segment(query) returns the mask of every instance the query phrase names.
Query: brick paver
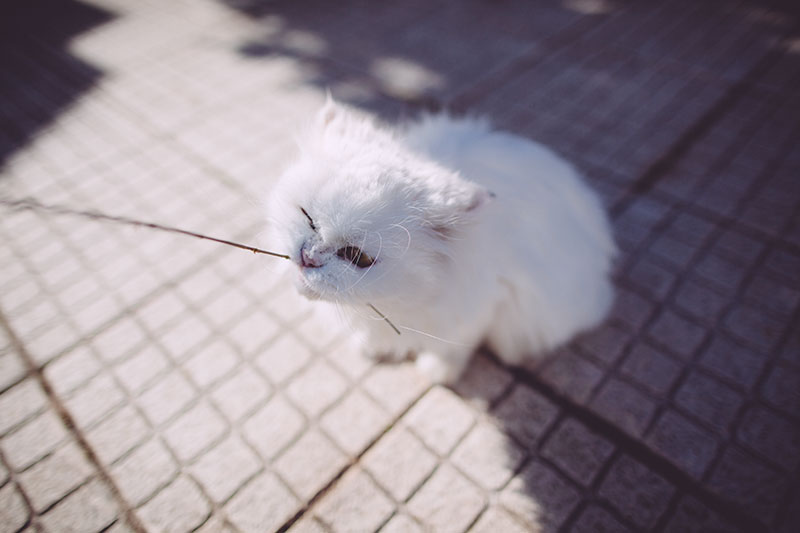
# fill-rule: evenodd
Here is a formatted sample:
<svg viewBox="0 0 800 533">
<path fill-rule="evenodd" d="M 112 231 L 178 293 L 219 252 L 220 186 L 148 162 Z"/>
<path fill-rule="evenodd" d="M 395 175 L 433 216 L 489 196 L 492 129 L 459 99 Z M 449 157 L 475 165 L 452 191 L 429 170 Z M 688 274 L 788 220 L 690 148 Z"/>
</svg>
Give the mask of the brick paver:
<svg viewBox="0 0 800 533">
<path fill-rule="evenodd" d="M 168 2 L 85 1 L 12 3 L 0 10 L 0 193 L 172 225 L 236 241 L 263 245 L 261 199 L 293 147 L 292 132 L 324 99 L 327 88 L 340 100 L 391 119 L 439 106 L 488 115 L 499 126 L 548 144 L 579 167 L 608 204 L 621 253 L 614 274 L 618 294 L 608 322 L 548 357 L 513 369 L 481 352 L 453 388 L 430 385 L 410 364 L 377 364 L 352 349 L 346 329 L 324 322 L 278 273 L 276 260 L 169 234 L 0 206 L 0 531 L 214 532 L 439 531 L 797 531 L 800 526 L 800 195 L 798 14 L 790 3 L 712 2 L 426 2 L 362 3 L 183 0 Z"/>
</svg>

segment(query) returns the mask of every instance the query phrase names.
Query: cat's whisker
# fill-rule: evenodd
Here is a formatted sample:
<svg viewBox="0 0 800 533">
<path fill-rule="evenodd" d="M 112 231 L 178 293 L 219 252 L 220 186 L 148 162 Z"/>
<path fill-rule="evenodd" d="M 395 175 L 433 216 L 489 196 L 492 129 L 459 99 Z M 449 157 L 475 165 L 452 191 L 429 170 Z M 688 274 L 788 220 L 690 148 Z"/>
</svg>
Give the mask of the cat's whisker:
<svg viewBox="0 0 800 533">
<path fill-rule="evenodd" d="M 450 345 L 462 347 L 467 347 L 471 348 L 472 344 L 465 343 L 461 343 L 454 341 L 442 338 L 429 333 L 406 326 L 400 325 L 394 327 L 395 331 L 400 335 L 399 329 L 405 330 L 411 332 L 419 334 L 427 337 Z"/>
</svg>

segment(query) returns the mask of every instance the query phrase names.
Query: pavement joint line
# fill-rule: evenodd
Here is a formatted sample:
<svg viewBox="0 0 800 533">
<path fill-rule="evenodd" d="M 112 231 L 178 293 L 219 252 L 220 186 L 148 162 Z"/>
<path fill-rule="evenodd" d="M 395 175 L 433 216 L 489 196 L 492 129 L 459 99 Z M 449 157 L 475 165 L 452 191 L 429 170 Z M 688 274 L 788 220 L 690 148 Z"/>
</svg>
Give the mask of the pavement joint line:
<svg viewBox="0 0 800 533">
<path fill-rule="evenodd" d="M 26 491 L 22 487 L 17 478 L 16 473 L 10 466 L 2 449 L 0 449 L 0 464 L 5 465 L 8 475 L 6 482 L 3 486 L 4 488 L 8 484 L 13 485 L 22 499 L 29 515 L 23 525 L 19 528 L 20 532 L 30 525 L 36 527 L 38 515 L 35 511 L 32 503 Z"/>
<path fill-rule="evenodd" d="M 48 379 L 44 375 L 42 371 L 37 365 L 19 337 L 11 326 L 4 312 L 0 308 L 0 326 L 11 341 L 11 345 L 22 358 L 27 369 L 28 376 L 32 377 L 39 383 L 48 399 L 51 407 L 65 426 L 69 433 L 84 453 L 87 459 L 96 471 L 98 477 L 110 491 L 113 498 L 120 507 L 122 514 L 130 527 L 137 533 L 148 533 L 145 528 L 125 499 L 109 473 L 103 466 L 96 453 L 79 429 L 73 417 L 59 399 Z M 30 504 L 26 497 L 26 505 Z"/>
<path fill-rule="evenodd" d="M 638 178 L 634 180 L 623 195 L 610 209 L 610 213 L 613 219 L 621 213 L 634 201 L 650 192 L 660 179 L 665 175 L 680 161 L 690 148 L 723 118 L 741 99 L 747 91 L 758 84 L 758 80 L 785 54 L 784 50 L 773 47 L 745 74 L 728 88 L 722 96 L 704 113 L 659 157 L 644 170 Z"/>
<path fill-rule="evenodd" d="M 508 369 L 518 381 L 529 386 L 552 402 L 562 410 L 564 415 L 572 417 L 612 443 L 622 452 L 632 457 L 675 486 L 678 491 L 694 497 L 719 514 L 741 525 L 748 531 L 766 531 L 768 527 L 757 519 L 743 512 L 737 504 L 715 494 L 665 458 L 661 457 L 644 443 L 626 434 L 623 430 L 558 392 L 551 386 L 541 381 L 524 368 L 507 365 L 498 360 L 495 355 L 490 355 L 496 364 Z"/>
<path fill-rule="evenodd" d="M 418 396 L 412 401 L 401 411 L 394 416 L 386 425 L 358 454 L 353 457 L 335 474 L 329 479 L 327 483 L 312 496 L 295 514 L 279 527 L 276 529 L 276 533 L 284 533 L 287 531 L 319 502 L 329 491 L 333 489 L 342 477 L 355 466 L 359 465 L 363 456 L 367 453 L 424 397 L 436 385 L 430 385 L 420 392 Z"/>
</svg>

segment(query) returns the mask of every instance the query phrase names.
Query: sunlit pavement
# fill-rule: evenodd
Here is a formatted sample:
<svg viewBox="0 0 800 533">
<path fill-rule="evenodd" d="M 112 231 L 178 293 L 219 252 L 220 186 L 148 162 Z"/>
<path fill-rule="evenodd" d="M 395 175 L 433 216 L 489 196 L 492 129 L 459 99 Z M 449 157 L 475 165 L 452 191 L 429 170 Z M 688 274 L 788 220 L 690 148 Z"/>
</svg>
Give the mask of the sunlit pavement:
<svg viewBox="0 0 800 533">
<path fill-rule="evenodd" d="M 67 0 L 5 3 L 0 10 L 0 194 L 167 224 L 264 247 L 262 199 L 293 147 L 293 134 L 331 91 L 336 98 L 390 120 L 439 107 L 488 115 L 500 127 L 546 143 L 579 166 L 608 203 L 622 253 L 617 265 L 618 302 L 607 324 L 538 364 L 510 369 L 482 353 L 454 388 L 432 386 L 410 365 L 376 364 L 353 351 L 346 328 L 323 322 L 277 273 L 278 260 L 182 236 L 67 216 L 0 210 L 0 531 L 406 532 L 641 531 L 796 531 L 800 522 L 800 131 L 800 36 L 795 15 L 783 8 L 736 2 L 477 1 L 337 2 Z"/>
</svg>

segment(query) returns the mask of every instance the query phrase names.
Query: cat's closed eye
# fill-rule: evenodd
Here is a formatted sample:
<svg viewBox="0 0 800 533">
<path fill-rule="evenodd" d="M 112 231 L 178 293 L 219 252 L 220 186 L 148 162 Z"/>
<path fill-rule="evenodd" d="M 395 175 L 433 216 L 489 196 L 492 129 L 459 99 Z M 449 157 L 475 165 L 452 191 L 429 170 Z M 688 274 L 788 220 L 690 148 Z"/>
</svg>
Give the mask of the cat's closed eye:
<svg viewBox="0 0 800 533">
<path fill-rule="evenodd" d="M 359 248 L 354 246 L 347 246 L 340 248 L 337 252 L 337 256 L 351 263 L 360 268 L 366 268 L 372 265 L 375 260 Z"/>
</svg>

